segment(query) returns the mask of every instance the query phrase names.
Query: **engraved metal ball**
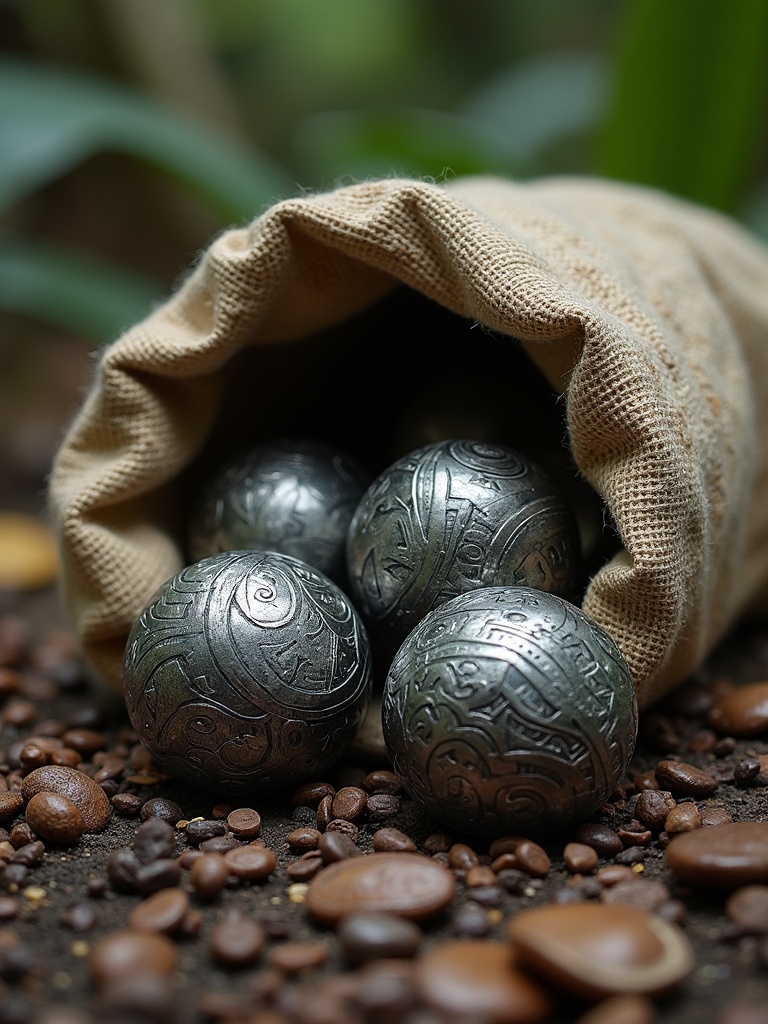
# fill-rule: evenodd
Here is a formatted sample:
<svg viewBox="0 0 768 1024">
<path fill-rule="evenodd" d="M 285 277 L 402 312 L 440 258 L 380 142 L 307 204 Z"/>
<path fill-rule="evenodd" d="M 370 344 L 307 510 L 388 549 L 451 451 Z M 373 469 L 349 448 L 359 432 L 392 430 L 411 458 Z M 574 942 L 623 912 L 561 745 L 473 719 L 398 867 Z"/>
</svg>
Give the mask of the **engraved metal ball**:
<svg viewBox="0 0 768 1024">
<path fill-rule="evenodd" d="M 394 463 L 367 489 L 351 521 L 347 544 L 347 563 L 352 597 L 365 620 L 380 634 L 400 642 L 427 612 L 459 594 L 487 586 L 523 584 L 572 599 L 580 581 L 580 543 L 577 523 L 558 488 L 544 470 L 512 449 L 479 441 L 451 440 L 421 447 Z"/>
<path fill-rule="evenodd" d="M 307 562 L 338 583 L 345 578 L 345 545 L 347 529 L 356 506 L 372 477 L 357 459 L 334 446 L 319 441 L 282 439 L 256 446 L 230 460 L 207 482 L 192 511 L 189 528 L 188 547 L 193 561 L 224 551 L 247 549 L 276 550 Z"/>
<path fill-rule="evenodd" d="M 370 654 L 364 627 L 345 594 L 323 575 L 296 559 L 274 552 L 241 551 L 216 555 L 185 568 L 164 586 L 141 613 L 129 637 L 124 666 L 124 692 L 130 720 L 143 743 L 169 772 L 190 782 L 235 793 L 294 783 L 296 778 L 323 771 L 344 753 L 364 716 L 371 691 Z"/>
<path fill-rule="evenodd" d="M 428 615 L 404 642 L 392 664 L 384 686 L 382 716 L 384 739 L 394 766 L 412 797 L 444 827 L 486 834 L 546 835 L 586 819 L 606 800 L 624 774 L 635 746 L 638 716 L 634 686 L 627 664 L 611 637 L 573 605 L 556 596 L 525 587 L 493 587 L 456 597 Z"/>
</svg>

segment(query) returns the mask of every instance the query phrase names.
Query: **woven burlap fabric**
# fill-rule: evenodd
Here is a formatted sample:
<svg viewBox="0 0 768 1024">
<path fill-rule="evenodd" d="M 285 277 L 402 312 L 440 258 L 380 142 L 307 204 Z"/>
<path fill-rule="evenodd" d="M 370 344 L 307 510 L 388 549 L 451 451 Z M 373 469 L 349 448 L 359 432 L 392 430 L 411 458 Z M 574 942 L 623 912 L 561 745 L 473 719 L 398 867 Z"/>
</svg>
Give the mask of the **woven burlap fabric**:
<svg viewBox="0 0 768 1024">
<path fill-rule="evenodd" d="M 589 179 L 559 178 L 519 184 L 490 178 L 466 178 L 443 185 L 398 179 L 368 182 L 277 203 L 248 226 L 224 233 L 213 242 L 175 295 L 103 352 L 94 382 L 56 457 L 50 485 L 50 509 L 62 552 L 64 599 L 86 653 L 100 673 L 119 686 L 126 636 L 143 605 L 184 563 L 173 484 L 197 455 L 228 396 L 228 368 L 241 350 L 251 349 L 254 392 L 268 383 L 268 352 L 310 340 L 330 325 L 343 322 L 404 283 L 448 309 L 510 336 L 509 344 L 520 344 L 565 399 L 572 452 L 582 475 L 602 497 L 618 528 L 623 549 L 592 577 L 582 607 L 615 638 L 630 665 L 641 705 L 648 704 L 695 669 L 737 616 L 763 599 L 768 573 L 768 458 L 759 444 L 768 416 L 768 256 L 760 244 L 727 218 L 649 190 Z M 509 380 L 509 402 L 515 401 L 515 381 Z"/>
</svg>

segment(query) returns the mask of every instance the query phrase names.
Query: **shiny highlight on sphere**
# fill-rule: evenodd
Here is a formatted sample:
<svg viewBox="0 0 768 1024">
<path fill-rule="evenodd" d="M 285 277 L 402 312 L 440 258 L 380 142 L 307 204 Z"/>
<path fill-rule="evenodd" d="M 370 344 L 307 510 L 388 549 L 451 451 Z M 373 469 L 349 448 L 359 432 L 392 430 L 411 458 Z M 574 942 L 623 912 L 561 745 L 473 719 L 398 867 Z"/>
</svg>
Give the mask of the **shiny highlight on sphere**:
<svg viewBox="0 0 768 1024">
<path fill-rule="evenodd" d="M 358 502 L 372 478 L 355 457 L 337 448 L 319 441 L 282 439 L 254 447 L 230 460 L 208 481 L 193 509 L 190 521 L 188 543 L 191 559 L 196 561 L 220 552 L 246 549 L 275 550 L 307 562 L 337 582 L 343 582 L 345 567 L 345 543 L 348 526 Z"/>
<path fill-rule="evenodd" d="M 128 640 L 123 675 L 125 699 L 130 719 L 142 742 L 169 772 L 189 782 L 235 794 L 295 783 L 295 779 L 325 770 L 342 756 L 354 737 L 367 708 L 371 689 L 370 652 L 365 630 L 345 594 L 326 577 L 296 559 L 274 552 L 241 551 L 219 554 L 189 566 L 168 582 L 141 613 Z"/>
<path fill-rule="evenodd" d="M 525 587 L 494 587 L 459 596 L 430 613 L 403 643 L 392 664 L 384 686 L 382 720 L 385 743 L 394 766 L 412 797 L 443 827 L 484 834 L 546 835 L 587 819 L 607 798 L 621 779 L 631 758 L 637 734 L 638 712 L 633 681 L 623 656 L 609 635 L 574 606 L 556 596 Z"/>
<path fill-rule="evenodd" d="M 368 488 L 350 523 L 347 545 L 347 562 L 350 592 L 365 621 L 381 635 L 400 643 L 427 613 L 455 596 L 484 587 L 502 585 L 528 586 L 573 599 L 580 581 L 580 545 L 577 523 L 556 485 L 544 470 L 512 449 L 480 441 L 454 440 L 421 447 L 393 464 Z"/>
</svg>

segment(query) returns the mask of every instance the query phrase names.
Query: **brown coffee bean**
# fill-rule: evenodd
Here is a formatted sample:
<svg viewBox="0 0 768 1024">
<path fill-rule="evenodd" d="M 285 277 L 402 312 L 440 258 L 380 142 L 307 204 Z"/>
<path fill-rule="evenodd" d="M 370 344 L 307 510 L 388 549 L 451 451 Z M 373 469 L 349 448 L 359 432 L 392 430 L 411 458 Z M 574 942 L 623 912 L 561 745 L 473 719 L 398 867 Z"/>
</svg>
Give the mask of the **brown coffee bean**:
<svg viewBox="0 0 768 1024">
<path fill-rule="evenodd" d="M 497 877 L 494 871 L 490 867 L 483 865 L 476 865 L 468 870 L 464 879 L 465 885 L 469 888 L 473 888 L 495 886 L 497 882 Z"/>
<path fill-rule="evenodd" d="M 645 828 L 640 822 L 633 820 L 625 826 L 620 826 L 617 830 L 617 834 L 621 840 L 625 848 L 631 846 L 648 846 L 652 838 L 652 834 L 650 830 Z"/>
<path fill-rule="evenodd" d="M 274 852 L 263 846 L 249 845 L 233 849 L 224 854 L 224 860 L 229 872 L 237 878 L 250 881 L 263 881 L 275 870 L 277 862 Z"/>
<path fill-rule="evenodd" d="M 352 822 L 342 819 L 333 819 L 327 824 L 326 833 L 337 833 L 343 835 L 357 845 L 359 835 L 359 827 Z"/>
<path fill-rule="evenodd" d="M 156 817 L 150 817 L 137 828 L 132 845 L 132 849 L 141 863 L 146 864 L 158 859 L 168 859 L 176 855 L 176 843 L 174 830 L 166 821 Z"/>
<path fill-rule="evenodd" d="M 716 701 L 710 712 L 710 723 L 715 730 L 721 734 L 736 736 L 746 736 L 757 735 L 768 732 L 768 681 L 760 681 L 734 688 Z"/>
<path fill-rule="evenodd" d="M 415 843 L 404 833 L 397 829 L 385 827 L 377 830 L 373 836 L 373 848 L 375 852 L 415 852 L 417 848 Z"/>
<path fill-rule="evenodd" d="M 330 783 L 324 782 L 310 782 L 301 786 L 292 794 L 291 802 L 294 807 L 306 806 L 317 809 L 322 799 L 329 796 L 332 798 L 337 790 Z"/>
<path fill-rule="evenodd" d="M 29 867 L 39 864 L 45 854 L 45 847 L 43 843 L 37 839 L 34 841 L 26 844 L 15 851 L 10 858 L 11 863 L 16 864 L 22 864 Z"/>
<path fill-rule="evenodd" d="M 107 737 L 102 733 L 83 727 L 75 727 L 67 730 L 63 735 L 64 745 L 78 751 L 82 756 L 84 760 L 90 757 L 98 751 L 104 750 L 107 745 Z"/>
<path fill-rule="evenodd" d="M 768 934 L 768 885 L 748 885 L 739 888 L 730 894 L 726 902 L 725 910 L 728 917 L 743 933 L 762 934 Z"/>
<path fill-rule="evenodd" d="M 448 852 L 448 864 L 451 869 L 465 872 L 478 865 L 479 861 L 477 853 L 468 845 L 461 843 L 455 843 L 450 848 Z"/>
<path fill-rule="evenodd" d="M 666 866 L 679 879 L 690 884 L 734 888 L 752 884 L 768 883 L 768 822 L 749 821 L 710 826 L 681 834 L 673 838 L 665 852 Z"/>
<path fill-rule="evenodd" d="M 333 809 L 333 799 L 331 795 L 326 795 L 320 799 L 317 807 L 316 818 L 317 828 L 323 833 L 330 822 L 334 819 Z"/>
<path fill-rule="evenodd" d="M 342 819 L 349 821 L 354 821 L 363 815 L 366 809 L 368 798 L 364 790 L 350 785 L 339 790 L 332 799 L 331 809 L 333 818 Z"/>
<path fill-rule="evenodd" d="M 447 853 L 453 842 L 449 836 L 443 833 L 433 833 L 426 837 L 424 844 L 424 849 L 428 854 L 443 853 Z"/>
<path fill-rule="evenodd" d="M 670 835 L 682 832 L 687 832 L 701 827 L 702 823 L 700 814 L 695 804 L 687 802 L 683 802 L 675 806 L 669 813 L 665 821 L 664 830 Z"/>
<path fill-rule="evenodd" d="M 295 974 L 322 966 L 328 958 L 328 948 L 324 943 L 316 942 L 291 942 L 282 944 L 271 949 L 268 956 L 269 965 L 283 974 L 290 975 Z"/>
<path fill-rule="evenodd" d="M 618 903 L 625 906 L 630 906 L 649 911 L 656 911 L 670 899 L 669 889 L 662 883 L 656 880 L 643 879 L 636 876 L 634 878 L 620 882 L 608 888 L 602 895 L 603 903 Z"/>
<path fill-rule="evenodd" d="M 318 829 L 306 826 L 295 830 L 286 837 L 286 842 L 292 849 L 301 850 L 312 850 L 316 849 L 322 833 Z"/>
<path fill-rule="evenodd" d="M 24 804 L 24 800 L 21 793 L 0 792 L 0 821 L 6 821 L 18 814 Z"/>
<path fill-rule="evenodd" d="M 36 744 L 31 742 L 26 742 L 22 747 L 19 753 L 18 758 L 22 770 L 26 773 L 31 771 L 48 763 L 48 754 Z"/>
<path fill-rule="evenodd" d="M 112 796 L 111 801 L 112 807 L 121 817 L 130 818 L 138 817 L 142 809 L 142 800 L 134 794 L 126 792 L 124 793 L 117 792 Z"/>
<path fill-rule="evenodd" d="M 668 790 L 674 795 L 698 798 L 710 795 L 717 787 L 717 782 L 707 773 L 693 765 L 682 762 L 665 760 L 658 763 L 655 769 L 656 776 L 661 788 Z"/>
<path fill-rule="evenodd" d="M 189 870 L 189 881 L 199 898 L 205 901 L 210 901 L 216 898 L 226 886 L 230 871 L 223 855 L 206 853 L 199 856 L 192 864 Z"/>
<path fill-rule="evenodd" d="M 732 815 L 723 807 L 715 805 L 700 805 L 699 811 L 702 827 L 707 827 L 729 823 L 733 821 Z"/>
<path fill-rule="evenodd" d="M 391 914 L 369 913 L 349 914 L 338 923 L 336 933 L 343 952 L 348 962 L 355 966 L 380 958 L 409 958 L 415 956 L 421 945 L 423 938 L 423 932 L 415 922 Z"/>
<path fill-rule="evenodd" d="M 258 834 L 261 827 L 261 816 L 254 809 L 246 807 L 241 807 L 230 812 L 226 819 L 227 825 L 231 833 L 240 838 L 255 838 Z"/>
<path fill-rule="evenodd" d="M 82 759 L 79 753 L 71 748 L 64 747 L 51 751 L 48 755 L 48 762 L 52 765 L 68 767 L 74 769 L 81 763 Z"/>
<path fill-rule="evenodd" d="M 324 864 L 319 851 L 314 850 L 306 853 L 298 860 L 288 865 L 286 871 L 289 877 L 292 882 L 309 882 L 323 868 Z"/>
<path fill-rule="evenodd" d="M 189 895 L 181 888 L 165 888 L 146 898 L 134 908 L 129 917 L 129 926 L 135 930 L 171 934 L 175 933 L 181 926 L 190 908 Z"/>
<path fill-rule="evenodd" d="M 333 831 L 323 833 L 318 842 L 318 849 L 325 864 L 337 862 L 342 860 L 361 856 L 362 852 L 352 839 L 342 833 Z"/>
<path fill-rule="evenodd" d="M 106 867 L 109 880 L 113 887 L 119 891 L 133 892 L 136 874 L 141 864 L 133 851 L 127 848 L 119 848 L 109 853 L 107 860 Z"/>
<path fill-rule="evenodd" d="M 654 772 L 646 771 L 635 775 L 633 780 L 635 791 L 639 793 L 645 791 L 658 789 L 660 788 Z"/>
<path fill-rule="evenodd" d="M 548 874 L 551 868 L 551 860 L 541 846 L 531 840 L 525 839 L 517 845 L 515 852 L 519 868 L 534 878 L 543 878 Z"/>
<path fill-rule="evenodd" d="M 80 810 L 87 832 L 99 831 L 106 827 L 111 817 L 111 806 L 105 793 L 95 782 L 82 772 L 64 766 L 47 765 L 33 771 L 24 777 L 21 790 L 24 798 L 29 800 L 38 793 L 45 791 L 59 794 L 70 800 Z"/>
<path fill-rule="evenodd" d="M 397 815 L 401 810 L 401 800 L 399 796 L 385 793 L 376 793 L 368 796 L 366 810 L 369 821 L 374 822 L 382 821 Z"/>
<path fill-rule="evenodd" d="M 596 870 L 599 864 L 599 856 L 593 848 L 585 844 L 575 843 L 570 843 L 565 846 L 563 853 L 563 858 L 565 866 L 569 871 L 580 874 L 588 874 Z"/>
<path fill-rule="evenodd" d="M 9 834 L 9 840 L 14 849 L 18 849 L 28 844 L 36 841 L 37 836 L 31 826 L 28 822 L 19 822 L 13 826 Z"/>
<path fill-rule="evenodd" d="M 134 887 L 137 893 L 142 896 L 148 896 L 163 889 L 177 886 L 181 880 L 182 869 L 174 859 L 159 858 L 147 864 L 140 864 L 134 879 Z"/>
<path fill-rule="evenodd" d="M 170 825 L 174 826 L 185 818 L 182 809 L 176 802 L 164 797 L 155 797 L 147 800 L 141 805 L 141 817 L 144 822 L 153 817 L 161 819 Z"/>
<path fill-rule="evenodd" d="M 38 792 L 29 800 L 26 810 L 27 821 L 37 835 L 52 843 L 67 845 L 77 842 L 85 831 L 85 823 L 78 807 L 64 795 L 51 792 Z"/>
<path fill-rule="evenodd" d="M 212 838 L 224 835 L 227 831 L 227 827 L 224 821 L 212 819 L 198 819 L 189 821 L 185 829 L 185 833 L 189 841 L 195 845 L 199 845 L 205 841 Z"/>
<path fill-rule="evenodd" d="M 492 926 L 488 911 L 477 903 L 470 901 L 460 906 L 451 921 L 451 930 L 454 936 L 461 938 L 469 938 L 473 939 L 484 938 L 490 934 Z"/>
<path fill-rule="evenodd" d="M 200 852 L 226 854 L 229 850 L 240 848 L 241 844 L 239 840 L 231 833 L 226 833 L 220 836 L 215 836 L 200 843 L 198 848 Z"/>
<path fill-rule="evenodd" d="M 653 831 L 661 831 L 664 827 L 667 815 L 676 806 L 676 802 L 671 793 L 661 790 L 645 790 L 639 794 L 634 806 L 635 817 L 647 828 Z"/>
<path fill-rule="evenodd" d="M 735 783 L 738 787 L 745 788 L 752 784 L 760 773 L 760 763 L 755 757 L 747 757 L 738 762 L 734 769 L 734 779 Z"/>
<path fill-rule="evenodd" d="M 637 876 L 630 866 L 615 864 L 611 864 L 599 869 L 595 877 L 598 882 L 603 886 L 607 888 L 625 881 L 633 879 Z"/>
<path fill-rule="evenodd" d="M 592 999 L 627 992 L 649 995 L 656 995 L 670 990 L 688 975 L 694 964 L 692 949 L 683 932 L 663 922 L 652 913 L 629 906 L 587 902 L 542 906 L 522 911 L 512 919 L 509 929 L 514 954 L 524 968 L 529 968 L 557 985 L 577 995 Z"/>
<path fill-rule="evenodd" d="M 77 933 L 84 933 L 91 930 L 97 924 L 97 917 L 93 906 L 89 903 L 80 902 L 69 907 L 59 916 L 59 924 Z"/>
<path fill-rule="evenodd" d="M 554 1008 L 545 990 L 516 967 L 510 957 L 509 949 L 504 943 L 467 939 L 441 943 L 424 952 L 415 964 L 414 982 L 419 998 L 429 1009 L 446 1018 L 478 1018 L 485 1021 L 504 1022 L 524 1021 L 533 1022 L 547 1020 Z"/>
<path fill-rule="evenodd" d="M 130 931 L 118 931 L 108 935 L 97 943 L 90 952 L 89 965 L 93 981 L 100 986 L 135 974 L 152 973 L 170 977 L 178 967 L 178 954 L 174 943 L 164 935 Z"/>
<path fill-rule="evenodd" d="M 19 728 L 24 728 L 33 724 L 37 717 L 37 707 L 33 702 L 23 698 L 17 697 L 10 700 L 0 714 L 0 720 L 3 724 Z"/>
<path fill-rule="evenodd" d="M 368 773 L 363 780 L 362 787 L 370 794 L 386 794 L 397 795 L 401 793 L 403 788 L 402 780 L 393 772 L 383 769 L 377 769 Z"/>
<path fill-rule="evenodd" d="M 417 920 L 433 916 L 449 906 L 453 898 L 456 883 L 453 873 L 427 857 L 414 853 L 374 853 L 367 856 L 348 858 L 329 865 L 315 877 L 309 885 L 305 903 L 311 915 L 322 923 L 333 924 L 353 912 L 386 912 Z"/>
<path fill-rule="evenodd" d="M 266 941 L 264 930 L 257 922 L 238 909 L 229 909 L 222 920 L 214 926 L 210 934 L 209 945 L 211 954 L 215 960 L 228 967 L 246 967 L 256 962 L 262 954 Z"/>
<path fill-rule="evenodd" d="M 592 847 L 602 857 L 613 857 L 623 849 L 623 845 L 616 831 L 608 826 L 598 823 L 588 823 L 577 827 L 571 834 L 572 841 L 579 842 Z"/>
</svg>

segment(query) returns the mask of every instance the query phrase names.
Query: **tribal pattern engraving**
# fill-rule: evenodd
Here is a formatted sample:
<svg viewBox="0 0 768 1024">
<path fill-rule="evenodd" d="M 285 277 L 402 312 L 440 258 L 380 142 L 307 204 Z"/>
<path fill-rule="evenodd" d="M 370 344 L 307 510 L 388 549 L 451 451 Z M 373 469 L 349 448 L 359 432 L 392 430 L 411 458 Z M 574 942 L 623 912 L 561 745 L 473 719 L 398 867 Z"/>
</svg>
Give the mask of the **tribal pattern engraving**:
<svg viewBox="0 0 768 1024">
<path fill-rule="evenodd" d="M 637 706 L 632 679 L 620 651 L 611 638 L 574 606 L 556 596 L 525 587 L 496 587 L 459 596 L 429 614 L 404 642 L 390 668 L 384 689 L 382 718 L 388 752 L 411 795 L 445 826 L 488 833 L 508 831 L 542 835 L 585 818 L 606 800 L 625 771 L 633 750 L 637 731 Z"/>
<path fill-rule="evenodd" d="M 129 717 L 145 745 L 171 773 L 208 786 L 226 786 L 231 792 L 294 782 L 296 777 L 321 770 L 337 760 L 351 741 L 365 713 L 371 690 L 370 652 L 365 631 L 356 612 L 338 587 L 303 563 L 275 552 L 239 552 L 219 554 L 186 568 L 165 585 L 142 612 L 128 640 L 124 669 L 124 688 Z"/>
<path fill-rule="evenodd" d="M 196 561 L 220 552 L 247 549 L 276 550 L 306 562 L 338 582 L 344 579 L 346 533 L 356 506 L 370 481 L 370 476 L 358 461 L 348 454 L 328 445 L 314 441 L 288 439 L 258 446 L 229 461 L 207 484 L 193 510 L 189 530 L 189 548 L 192 559 Z"/>
<path fill-rule="evenodd" d="M 427 612 L 459 594 L 480 588 L 499 585 L 527 585 L 568 598 L 573 597 L 579 582 L 580 556 L 578 526 L 559 491 L 544 471 L 510 449 L 482 442 L 455 440 L 426 446 L 404 457 L 382 474 L 367 491 L 352 519 L 347 545 L 347 561 L 353 597 L 363 616 L 383 632 L 402 640 Z"/>
</svg>

